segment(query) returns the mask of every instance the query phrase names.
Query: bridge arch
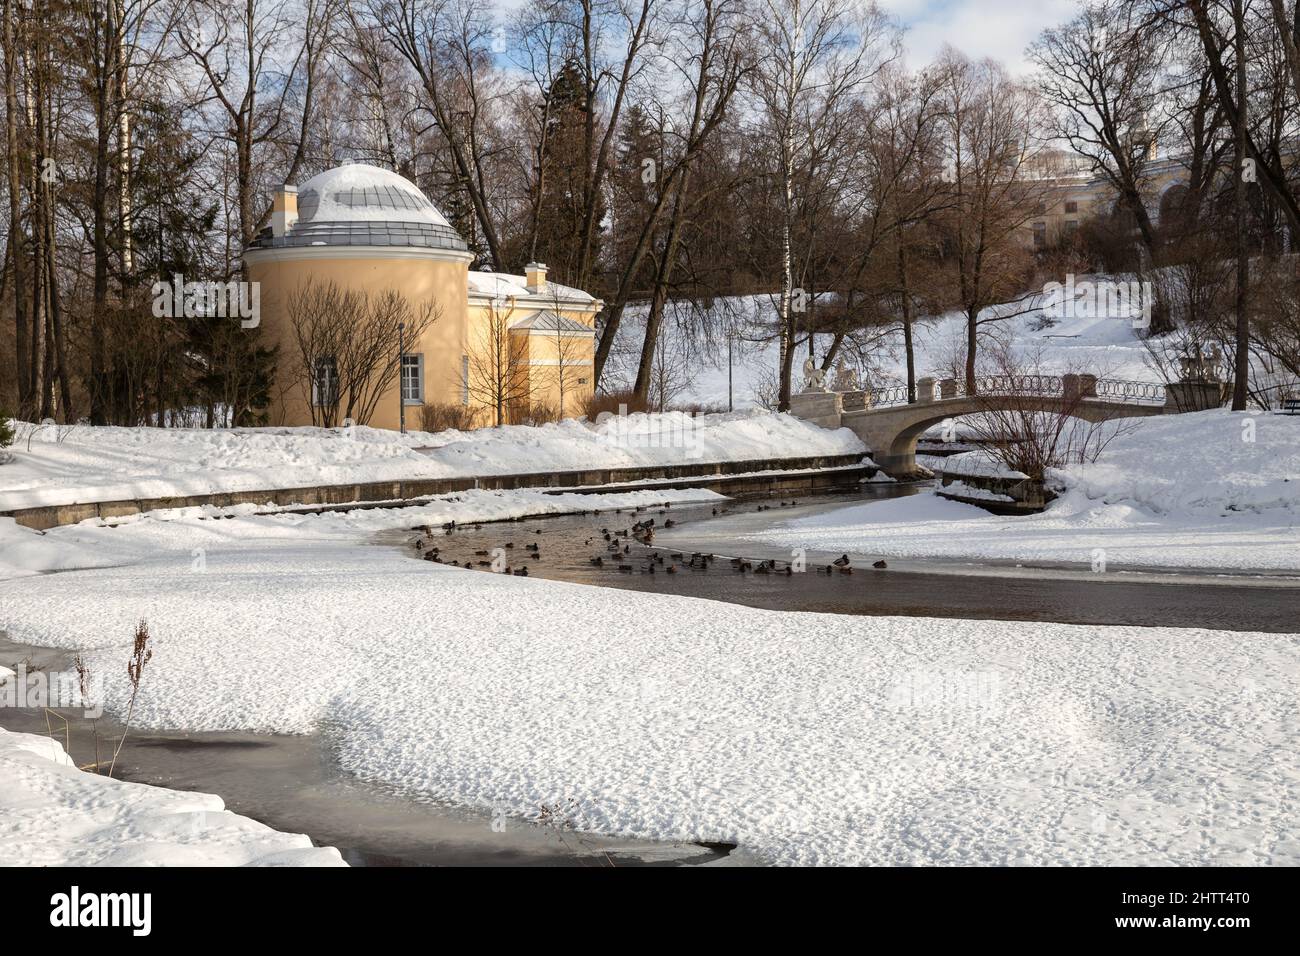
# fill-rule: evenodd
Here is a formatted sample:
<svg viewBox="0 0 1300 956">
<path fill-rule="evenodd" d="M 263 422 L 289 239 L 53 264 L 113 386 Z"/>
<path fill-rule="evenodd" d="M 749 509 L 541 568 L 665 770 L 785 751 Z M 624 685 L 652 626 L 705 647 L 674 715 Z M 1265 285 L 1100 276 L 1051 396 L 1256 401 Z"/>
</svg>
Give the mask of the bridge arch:
<svg viewBox="0 0 1300 956">
<path fill-rule="evenodd" d="M 840 424 L 853 430 L 871 450 L 873 460 L 892 478 L 909 478 L 924 474 L 916 462 L 917 442 L 927 430 L 945 421 L 998 408 L 996 398 L 956 398 L 928 403 L 845 412 Z M 1149 416 L 1163 413 L 1163 405 L 1143 405 L 1089 400 L 1081 401 L 1043 396 L 1016 396 L 1015 409 L 1066 415 L 1086 421 L 1098 423 L 1118 418 Z M 1010 411 L 1010 401 L 1004 408 Z"/>
</svg>

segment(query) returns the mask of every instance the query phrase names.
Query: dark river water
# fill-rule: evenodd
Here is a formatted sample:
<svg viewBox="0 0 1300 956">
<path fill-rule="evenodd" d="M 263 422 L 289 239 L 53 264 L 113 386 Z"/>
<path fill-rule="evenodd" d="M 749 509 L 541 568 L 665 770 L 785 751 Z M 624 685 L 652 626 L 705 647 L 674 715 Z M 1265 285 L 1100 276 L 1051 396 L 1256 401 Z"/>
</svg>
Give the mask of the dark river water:
<svg viewBox="0 0 1300 956">
<path fill-rule="evenodd" d="M 1300 577 L 1176 571 L 1135 571 L 1112 565 L 1105 574 L 1094 574 L 1085 566 L 939 561 L 887 558 L 885 571 L 869 567 L 880 555 L 855 555 L 852 575 L 816 573 L 839 554 L 809 552 L 809 572 L 790 576 L 736 571 L 727 559 L 741 556 L 756 566 L 764 559 L 789 560 L 789 551 L 732 540 L 712 527 L 726 528 L 732 516 L 764 510 L 762 520 L 775 522 L 866 500 L 925 492 L 922 486 L 874 486 L 859 494 L 817 497 L 783 505 L 778 498 L 558 517 L 459 528 L 447 535 L 439 528 L 432 537 L 442 560 L 476 564 L 487 559 L 478 553 L 514 544 L 507 553 L 513 567 L 526 566 L 531 576 L 649 592 L 694 596 L 768 609 L 870 615 L 897 615 L 1148 626 L 1174 626 L 1287 633 L 1300 630 Z M 661 529 L 667 519 L 676 525 L 648 546 L 621 533 L 651 517 Z M 719 556 L 704 570 L 689 568 L 671 556 L 699 551 Z M 395 544 L 415 539 L 414 532 L 383 535 Z M 629 550 L 610 553 L 604 531 Z M 540 558 L 528 558 L 524 543 L 538 543 Z M 669 563 L 679 566 L 676 574 L 665 573 Z M 592 557 L 601 557 L 601 567 L 591 565 Z"/>
</svg>

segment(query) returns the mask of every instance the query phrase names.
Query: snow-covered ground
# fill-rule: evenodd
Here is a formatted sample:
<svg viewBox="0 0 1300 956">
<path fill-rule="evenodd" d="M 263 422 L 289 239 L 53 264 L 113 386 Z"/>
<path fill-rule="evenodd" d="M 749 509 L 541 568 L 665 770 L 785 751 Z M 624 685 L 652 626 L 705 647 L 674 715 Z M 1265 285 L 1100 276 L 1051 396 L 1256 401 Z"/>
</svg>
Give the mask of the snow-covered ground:
<svg viewBox="0 0 1300 956">
<path fill-rule="evenodd" d="M 996 517 L 980 509 L 927 495 L 856 505 L 744 533 L 749 540 L 782 547 L 840 551 L 865 555 L 992 559 L 1023 562 L 1074 562 L 1103 567 L 1161 567 L 1300 571 L 1300 417 L 1215 411 L 1136 420 L 1106 448 L 1097 463 L 1065 467 L 1051 476 L 1062 495 L 1042 514 L 1024 517 Z"/>
<path fill-rule="evenodd" d="M 1295 754 L 1300 637 L 1198 630 L 857 617 L 767 611 L 702 600 L 494 575 L 417 561 L 401 549 L 364 543 L 385 512 L 341 515 L 242 515 L 216 522 L 192 513 L 142 517 L 111 530 L 89 524 L 53 530 L 39 539 L 102 568 L 0 581 L 0 625 L 17 641 L 83 650 L 93 672 L 103 672 L 108 710 L 120 711 L 126 699 L 125 662 L 136 621 L 145 617 L 157 644 L 142 685 L 135 721 L 145 727 L 322 733 L 347 772 L 411 792 L 520 816 L 536 816 L 549 806 L 580 828 L 637 837 L 735 842 L 777 863 L 1300 864 L 1300 775 Z"/>
<path fill-rule="evenodd" d="M 669 464 L 862 453 L 863 443 L 847 429 L 827 431 L 790 416 L 754 411 L 692 417 L 682 414 L 612 416 L 594 426 L 572 420 L 536 427 L 514 426 L 468 432 L 407 433 L 361 427 L 332 429 L 310 428 L 182 429 L 19 425 L 19 439 L 10 449 L 16 461 L 0 466 L 0 511 L 51 504 L 282 488 L 324 484 L 646 466 Z"/>
<path fill-rule="evenodd" d="M 77 769 L 57 741 L 45 736 L 8 732 L 0 728 L 0 866 L 340 866 L 344 864 L 336 848 L 314 846 L 306 835 L 282 833 L 226 810 L 220 797 L 129 783 Z"/>
</svg>

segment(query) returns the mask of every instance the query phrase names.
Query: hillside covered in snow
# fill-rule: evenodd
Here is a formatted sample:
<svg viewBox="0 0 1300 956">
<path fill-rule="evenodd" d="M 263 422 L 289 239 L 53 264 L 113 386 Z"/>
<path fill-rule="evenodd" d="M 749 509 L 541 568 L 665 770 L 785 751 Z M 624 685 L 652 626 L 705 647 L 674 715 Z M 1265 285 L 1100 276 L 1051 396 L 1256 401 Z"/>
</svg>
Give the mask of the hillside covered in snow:
<svg viewBox="0 0 1300 956">
<path fill-rule="evenodd" d="M 732 336 L 731 360 L 731 395 L 737 409 L 766 404 L 774 396 L 779 352 L 774 330 L 776 296 L 761 294 L 716 299 L 700 305 L 684 300 L 669 303 L 663 329 L 667 342 L 661 363 L 671 366 L 671 379 L 679 385 L 669 405 L 726 408 L 728 399 L 728 330 Z M 1046 314 L 1051 304 L 1041 297 L 1015 309 L 999 305 L 985 314 L 1024 312 L 982 327 L 981 334 L 1013 345 L 1030 362 L 1044 373 L 1090 372 L 1104 378 L 1156 382 L 1162 381 L 1151 361 L 1151 352 L 1130 317 L 1121 315 L 1054 319 Z M 950 313 L 918 319 L 913 328 L 917 376 L 948 376 L 965 349 L 965 316 Z M 856 363 L 862 382 L 881 387 L 906 382 L 906 363 L 901 328 L 873 336 L 869 354 Z M 645 306 L 629 308 L 622 321 L 608 372 L 610 383 L 626 387 L 632 382 L 644 332 Z M 831 335 L 818 335 L 814 344 L 819 360 L 831 345 Z M 804 344 L 795 359 L 796 389 L 802 383 L 800 370 L 808 348 Z"/>
</svg>

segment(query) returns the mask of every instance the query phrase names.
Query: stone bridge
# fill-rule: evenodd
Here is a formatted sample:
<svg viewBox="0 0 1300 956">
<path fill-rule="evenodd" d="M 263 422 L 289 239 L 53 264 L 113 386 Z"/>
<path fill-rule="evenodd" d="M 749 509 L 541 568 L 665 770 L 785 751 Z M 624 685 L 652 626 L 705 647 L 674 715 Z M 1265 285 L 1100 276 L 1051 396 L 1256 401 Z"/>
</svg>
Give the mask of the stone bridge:
<svg viewBox="0 0 1300 956">
<path fill-rule="evenodd" d="M 1099 379 L 1093 375 L 1066 375 L 1060 376 L 1022 375 L 981 377 L 977 382 L 975 394 L 967 395 L 962 381 L 925 378 L 918 380 L 916 401 L 909 403 L 906 386 L 855 392 L 810 391 L 792 395 L 790 413 L 827 428 L 849 427 L 870 447 L 873 460 L 892 478 L 913 478 L 927 474 L 915 463 L 917 441 L 930 427 L 961 416 L 996 409 L 1065 414 L 1092 422 L 1204 409 L 1222 404 L 1225 385 L 1204 382 L 1164 385 Z"/>
</svg>

